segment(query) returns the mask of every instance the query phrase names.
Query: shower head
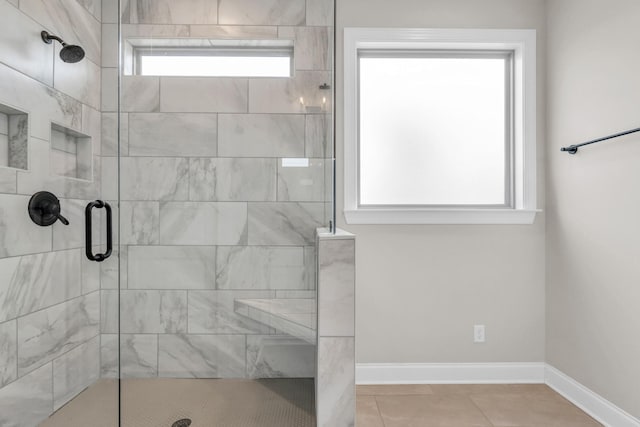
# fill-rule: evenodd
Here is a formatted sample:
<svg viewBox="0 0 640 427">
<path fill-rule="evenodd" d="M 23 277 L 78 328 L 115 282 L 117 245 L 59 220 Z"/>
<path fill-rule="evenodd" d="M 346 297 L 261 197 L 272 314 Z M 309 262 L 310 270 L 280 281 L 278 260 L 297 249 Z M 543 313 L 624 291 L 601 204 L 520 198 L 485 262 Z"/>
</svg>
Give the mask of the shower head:
<svg viewBox="0 0 640 427">
<path fill-rule="evenodd" d="M 66 43 L 59 37 L 50 34 L 46 31 L 42 31 L 41 34 L 42 40 L 46 43 L 50 45 L 54 39 L 62 44 L 62 48 L 60 52 L 60 57 L 64 62 L 71 63 L 76 63 L 80 61 L 84 58 L 85 54 L 84 50 L 82 47 L 75 45 L 69 45 Z"/>
</svg>

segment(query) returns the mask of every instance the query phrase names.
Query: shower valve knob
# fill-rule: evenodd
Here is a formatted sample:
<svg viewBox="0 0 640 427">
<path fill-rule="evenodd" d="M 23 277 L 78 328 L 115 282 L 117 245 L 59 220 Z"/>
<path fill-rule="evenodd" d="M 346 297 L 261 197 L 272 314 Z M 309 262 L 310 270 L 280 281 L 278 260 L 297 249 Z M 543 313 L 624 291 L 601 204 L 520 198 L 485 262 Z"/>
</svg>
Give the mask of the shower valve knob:
<svg viewBox="0 0 640 427">
<path fill-rule="evenodd" d="M 69 225 L 69 221 L 65 217 L 61 215 L 60 200 L 53 194 L 46 191 L 41 191 L 32 196 L 29 202 L 28 209 L 29 215 L 33 222 L 40 226 L 48 226 L 52 225 L 58 220 L 65 225 Z"/>
</svg>

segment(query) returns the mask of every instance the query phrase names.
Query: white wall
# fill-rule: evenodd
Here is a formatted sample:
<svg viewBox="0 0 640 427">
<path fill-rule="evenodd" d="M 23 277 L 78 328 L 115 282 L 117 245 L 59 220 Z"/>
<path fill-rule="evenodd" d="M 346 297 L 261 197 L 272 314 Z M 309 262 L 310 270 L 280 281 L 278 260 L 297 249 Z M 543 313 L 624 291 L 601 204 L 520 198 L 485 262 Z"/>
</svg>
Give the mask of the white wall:
<svg viewBox="0 0 640 427">
<path fill-rule="evenodd" d="M 554 0 L 549 3 L 549 62 L 548 131 L 549 175 L 547 219 L 547 361 L 551 364 L 635 416 L 640 417 L 640 272 L 638 260 L 640 256 L 640 167 L 640 133 L 583 149 L 575 157 L 559 152 L 560 147 L 640 126 L 640 28 L 637 23 L 640 12 L 640 2 L 633 0 Z"/>
<path fill-rule="evenodd" d="M 539 101 L 538 116 L 539 189 L 543 187 L 544 86 L 545 2 L 540 0 L 338 0 L 337 77 L 337 191 L 338 226 L 357 234 L 356 345 L 357 363 L 505 362 L 544 361 L 544 269 L 544 214 L 540 214 L 533 226 L 356 226 L 344 224 L 343 213 L 343 117 L 341 92 L 343 88 L 342 33 L 345 27 L 531 28 L 538 30 L 539 60 L 538 97 Z M 473 324 L 486 324 L 488 341 L 484 344 L 472 344 Z M 539 191 L 539 206 L 543 208 L 544 192 Z"/>
</svg>

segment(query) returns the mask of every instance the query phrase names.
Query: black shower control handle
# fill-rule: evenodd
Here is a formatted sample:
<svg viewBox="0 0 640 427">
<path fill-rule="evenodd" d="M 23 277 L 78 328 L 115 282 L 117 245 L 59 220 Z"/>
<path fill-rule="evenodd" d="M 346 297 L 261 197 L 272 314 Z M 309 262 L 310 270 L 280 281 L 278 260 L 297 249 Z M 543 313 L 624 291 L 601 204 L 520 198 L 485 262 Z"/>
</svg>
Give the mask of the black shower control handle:
<svg viewBox="0 0 640 427">
<path fill-rule="evenodd" d="M 85 209 L 85 224 L 86 246 L 86 255 L 89 260 L 101 262 L 109 258 L 112 253 L 112 210 L 109 203 L 99 200 L 95 200 L 95 201 L 88 203 Z M 107 249 L 105 253 L 93 254 L 92 241 L 92 216 L 93 208 L 104 208 L 106 212 L 106 239 Z"/>
<path fill-rule="evenodd" d="M 33 222 L 40 226 L 51 226 L 58 220 L 65 225 L 69 225 L 69 221 L 61 214 L 61 208 L 59 199 L 52 193 L 45 191 L 41 191 L 34 194 L 31 198 L 28 205 L 28 213 Z"/>
</svg>

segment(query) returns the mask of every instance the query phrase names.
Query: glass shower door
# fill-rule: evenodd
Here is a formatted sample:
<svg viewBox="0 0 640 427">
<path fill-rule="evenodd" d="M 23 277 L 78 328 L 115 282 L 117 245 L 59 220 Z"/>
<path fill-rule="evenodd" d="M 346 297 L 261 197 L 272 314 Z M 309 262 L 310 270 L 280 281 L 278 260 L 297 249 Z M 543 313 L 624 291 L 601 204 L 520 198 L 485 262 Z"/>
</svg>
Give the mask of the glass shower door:
<svg viewBox="0 0 640 427">
<path fill-rule="evenodd" d="M 315 228 L 329 226 L 332 214 L 333 1 L 306 1 L 222 0 L 218 1 L 122 2 L 120 18 L 119 108 L 120 136 L 118 156 L 103 160 L 103 176 L 119 177 L 119 187 L 105 187 L 105 198 L 119 204 L 119 286 L 103 299 L 106 316 L 119 317 L 119 354 L 121 386 L 121 426 L 197 425 L 302 427 L 315 425 L 316 321 Z"/>
</svg>

